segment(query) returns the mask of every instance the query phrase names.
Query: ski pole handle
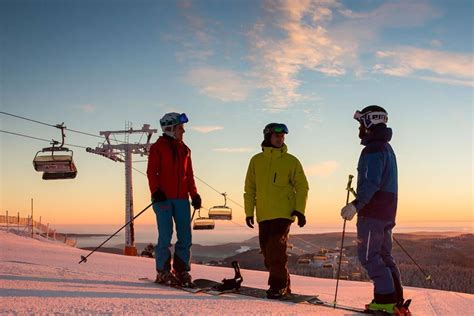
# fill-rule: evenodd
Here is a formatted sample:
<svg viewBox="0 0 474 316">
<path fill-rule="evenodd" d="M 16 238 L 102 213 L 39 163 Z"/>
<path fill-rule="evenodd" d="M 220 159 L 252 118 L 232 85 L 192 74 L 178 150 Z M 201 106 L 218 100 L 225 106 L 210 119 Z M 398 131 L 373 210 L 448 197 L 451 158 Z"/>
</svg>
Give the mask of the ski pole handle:
<svg viewBox="0 0 474 316">
<path fill-rule="evenodd" d="M 354 177 L 354 176 L 349 174 L 348 178 L 348 182 L 346 187 L 347 193 L 346 202 L 346 206 L 349 202 L 349 196 L 350 192 L 355 193 L 352 187 L 352 181 Z"/>
<path fill-rule="evenodd" d="M 346 188 L 347 192 L 348 191 L 354 190 L 352 188 L 352 181 L 354 177 L 354 176 L 349 174 L 348 178 L 348 182 Z"/>
</svg>

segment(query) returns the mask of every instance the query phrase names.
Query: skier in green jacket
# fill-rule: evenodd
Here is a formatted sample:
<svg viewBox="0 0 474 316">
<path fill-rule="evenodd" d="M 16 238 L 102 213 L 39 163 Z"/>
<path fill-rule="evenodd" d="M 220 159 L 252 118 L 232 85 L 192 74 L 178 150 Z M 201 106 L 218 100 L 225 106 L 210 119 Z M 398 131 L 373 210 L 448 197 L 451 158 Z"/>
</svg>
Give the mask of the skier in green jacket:
<svg viewBox="0 0 474 316">
<path fill-rule="evenodd" d="M 299 226 L 303 227 L 306 223 L 305 212 L 308 190 L 308 183 L 301 164 L 297 158 L 287 152 L 287 147 L 284 142 L 288 129 L 285 124 L 271 123 L 266 126 L 263 132 L 262 152 L 253 156 L 250 161 L 245 181 L 244 196 L 247 227 L 254 228 L 254 212 L 256 213 L 259 230 L 259 237 L 260 247 L 264 257 L 264 263 L 269 272 L 267 297 L 271 299 L 278 299 L 291 293 L 290 286 L 290 278 L 287 265 L 288 258 L 286 252 L 288 237 L 291 224 L 297 216 Z"/>
</svg>

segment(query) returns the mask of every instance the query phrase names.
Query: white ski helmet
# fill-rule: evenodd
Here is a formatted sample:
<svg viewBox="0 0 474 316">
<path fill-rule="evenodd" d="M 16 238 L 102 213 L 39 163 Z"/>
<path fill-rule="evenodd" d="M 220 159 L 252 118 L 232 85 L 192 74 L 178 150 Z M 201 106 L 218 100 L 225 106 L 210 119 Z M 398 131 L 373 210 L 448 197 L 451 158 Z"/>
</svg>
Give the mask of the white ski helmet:
<svg viewBox="0 0 474 316">
<path fill-rule="evenodd" d="M 181 113 L 181 114 L 174 112 L 169 112 L 171 113 L 167 113 L 160 119 L 160 123 L 163 133 L 173 138 L 174 138 L 174 136 L 175 126 L 189 122 L 188 121 L 188 119 L 185 113 Z"/>
<path fill-rule="evenodd" d="M 357 110 L 354 115 L 354 119 L 358 121 L 364 125 L 366 129 L 370 129 L 373 125 L 382 124 L 386 124 L 388 121 L 388 115 L 387 111 L 383 108 L 379 106 L 375 105 L 371 105 L 366 107 L 361 111 Z"/>
</svg>

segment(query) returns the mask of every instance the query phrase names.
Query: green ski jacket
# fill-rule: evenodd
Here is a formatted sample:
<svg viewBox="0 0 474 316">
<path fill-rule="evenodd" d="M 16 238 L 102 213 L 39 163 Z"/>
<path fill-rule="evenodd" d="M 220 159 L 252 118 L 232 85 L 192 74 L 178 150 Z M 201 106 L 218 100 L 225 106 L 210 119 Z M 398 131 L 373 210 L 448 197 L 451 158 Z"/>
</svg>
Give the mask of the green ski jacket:
<svg viewBox="0 0 474 316">
<path fill-rule="evenodd" d="M 254 211 L 256 207 L 257 222 L 279 218 L 295 219 L 291 215 L 292 211 L 297 210 L 304 215 L 309 187 L 301 164 L 296 157 L 288 153 L 286 143 L 280 148 L 266 147 L 262 147 L 263 152 L 255 155 L 251 158 L 247 171 L 244 190 L 245 212 L 247 217 L 254 216 Z"/>
</svg>

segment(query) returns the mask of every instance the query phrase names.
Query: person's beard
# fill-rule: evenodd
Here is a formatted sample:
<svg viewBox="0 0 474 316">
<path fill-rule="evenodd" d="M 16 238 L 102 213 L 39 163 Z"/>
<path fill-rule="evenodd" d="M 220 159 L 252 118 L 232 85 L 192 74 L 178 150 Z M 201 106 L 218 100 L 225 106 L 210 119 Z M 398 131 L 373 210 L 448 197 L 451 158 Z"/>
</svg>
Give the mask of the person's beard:
<svg viewBox="0 0 474 316">
<path fill-rule="evenodd" d="M 360 125 L 359 130 L 359 138 L 362 139 L 366 136 L 367 132 L 367 129 L 362 125 Z"/>
</svg>

